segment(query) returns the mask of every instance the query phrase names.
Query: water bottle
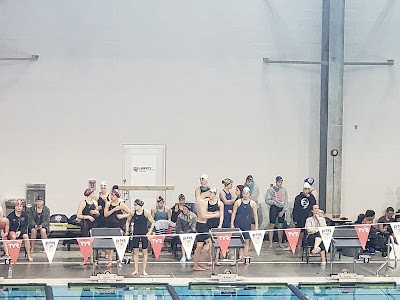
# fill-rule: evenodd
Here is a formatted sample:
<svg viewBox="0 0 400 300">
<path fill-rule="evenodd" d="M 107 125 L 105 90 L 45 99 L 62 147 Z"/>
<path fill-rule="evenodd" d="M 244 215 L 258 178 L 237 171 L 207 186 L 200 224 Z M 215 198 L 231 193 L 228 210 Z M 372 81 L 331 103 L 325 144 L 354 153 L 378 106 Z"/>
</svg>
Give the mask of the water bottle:
<svg viewBox="0 0 400 300">
<path fill-rule="evenodd" d="M 11 265 L 8 270 L 8 278 L 11 279 L 12 277 L 12 273 L 13 273 Z"/>
</svg>

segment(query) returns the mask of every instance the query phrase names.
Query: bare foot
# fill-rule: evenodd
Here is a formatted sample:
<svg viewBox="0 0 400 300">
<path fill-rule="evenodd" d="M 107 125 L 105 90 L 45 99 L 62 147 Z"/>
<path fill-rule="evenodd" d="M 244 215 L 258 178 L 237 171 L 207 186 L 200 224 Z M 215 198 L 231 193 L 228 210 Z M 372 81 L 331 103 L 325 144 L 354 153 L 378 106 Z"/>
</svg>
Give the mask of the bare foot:
<svg viewBox="0 0 400 300">
<path fill-rule="evenodd" d="M 286 247 L 282 244 L 279 244 L 280 249 L 281 248 L 285 248 Z"/>
<path fill-rule="evenodd" d="M 271 244 L 269 244 L 269 248 L 273 248 L 273 245 Z"/>
<path fill-rule="evenodd" d="M 208 270 L 211 268 L 207 266 L 199 266 L 199 267 L 205 269 L 203 270 Z"/>
<path fill-rule="evenodd" d="M 288 247 L 286 247 L 281 250 L 285 251 L 290 251 L 291 250 L 290 246 Z"/>
<path fill-rule="evenodd" d="M 216 266 L 221 266 L 221 263 L 220 262 L 216 260 L 215 263 Z"/>
<path fill-rule="evenodd" d="M 107 267 L 112 267 L 112 262 L 109 262 L 107 265 Z"/>
<path fill-rule="evenodd" d="M 199 266 L 196 267 L 193 267 L 193 270 L 196 271 L 204 271 L 206 270 Z"/>
<path fill-rule="evenodd" d="M 137 273 L 139 272 L 135 270 L 135 271 L 130 274 L 133 276 L 139 274 Z"/>
<path fill-rule="evenodd" d="M 122 268 L 122 263 L 118 263 L 118 268 Z"/>
<path fill-rule="evenodd" d="M 34 259 L 30 256 L 27 256 L 27 260 L 30 262 L 34 261 L 32 260 Z"/>
<path fill-rule="evenodd" d="M 148 273 L 147 272 L 143 270 L 143 276 L 148 276 Z"/>
</svg>

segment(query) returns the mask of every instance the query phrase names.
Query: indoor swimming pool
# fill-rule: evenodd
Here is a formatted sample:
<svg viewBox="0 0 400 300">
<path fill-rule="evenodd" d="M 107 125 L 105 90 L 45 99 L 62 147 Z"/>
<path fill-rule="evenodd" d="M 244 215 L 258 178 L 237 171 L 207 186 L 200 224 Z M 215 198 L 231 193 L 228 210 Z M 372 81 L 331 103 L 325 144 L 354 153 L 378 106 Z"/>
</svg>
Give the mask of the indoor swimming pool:
<svg viewBox="0 0 400 300">
<path fill-rule="evenodd" d="M 288 299 L 293 300 L 298 299 L 302 300 L 307 299 L 332 300 L 345 299 L 359 300 L 378 299 L 400 299 L 400 291 L 396 282 L 378 283 L 337 283 L 321 284 L 301 283 L 294 285 L 284 283 L 280 284 L 248 283 L 210 283 L 194 282 L 186 286 L 173 286 L 161 283 L 138 284 L 128 283 L 71 283 L 67 285 L 61 285 L 31 284 L 27 285 L 15 284 L 1 284 L 1 292 L 0 299 L 43 299 L 47 300 L 96 299 L 119 299 L 129 300 L 133 299 L 156 300 L 161 300 L 218 299 L 222 300 L 227 299 Z"/>
</svg>

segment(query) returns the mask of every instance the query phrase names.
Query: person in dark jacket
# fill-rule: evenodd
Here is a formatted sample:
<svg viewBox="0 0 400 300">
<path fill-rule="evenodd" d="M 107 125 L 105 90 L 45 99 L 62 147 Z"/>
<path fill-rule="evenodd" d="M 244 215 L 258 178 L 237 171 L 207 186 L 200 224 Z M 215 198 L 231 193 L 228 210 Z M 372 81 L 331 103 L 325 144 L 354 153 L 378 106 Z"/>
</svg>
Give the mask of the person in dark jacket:
<svg viewBox="0 0 400 300">
<path fill-rule="evenodd" d="M 46 206 L 44 204 L 43 198 L 40 196 L 38 196 L 35 201 L 35 205 L 29 208 L 28 213 L 29 223 L 29 227 L 31 231 L 31 252 L 34 252 L 35 240 L 37 237 L 38 231 L 42 239 L 47 239 L 47 234 L 49 233 L 50 213 L 50 209 Z"/>
<path fill-rule="evenodd" d="M 298 228 L 304 229 L 306 220 L 310 215 L 313 206 L 317 204 L 314 196 L 310 192 L 311 187 L 309 183 L 305 182 L 303 187 L 303 191 L 296 196 L 294 201 L 293 216 L 293 222 L 297 229 Z M 304 230 L 301 230 L 300 236 L 298 240 L 297 247 L 297 251 L 301 254 L 301 246 L 304 234 Z"/>
<path fill-rule="evenodd" d="M 196 228 L 197 216 L 192 212 L 191 212 L 189 207 L 185 204 L 182 211 L 179 215 L 177 219 L 176 226 L 176 233 L 179 234 L 195 233 L 196 232 Z M 180 247 L 182 248 L 182 255 L 181 262 L 186 262 L 186 260 L 190 260 L 191 258 L 191 254 L 189 253 L 185 254 L 185 252 L 184 247 Z M 175 246 L 179 239 L 179 236 L 177 236 L 173 238 L 176 238 L 174 244 Z"/>
<path fill-rule="evenodd" d="M 17 200 L 15 203 L 15 207 L 14 211 L 10 213 L 7 217 L 9 220 L 10 225 L 9 226 L 9 235 L 8 239 L 10 240 L 23 239 L 25 243 L 25 247 L 28 261 L 33 261 L 33 260 L 30 254 L 30 246 L 28 232 L 28 228 L 29 222 L 28 215 L 24 210 L 23 212 L 24 202 L 21 200 Z"/>
</svg>

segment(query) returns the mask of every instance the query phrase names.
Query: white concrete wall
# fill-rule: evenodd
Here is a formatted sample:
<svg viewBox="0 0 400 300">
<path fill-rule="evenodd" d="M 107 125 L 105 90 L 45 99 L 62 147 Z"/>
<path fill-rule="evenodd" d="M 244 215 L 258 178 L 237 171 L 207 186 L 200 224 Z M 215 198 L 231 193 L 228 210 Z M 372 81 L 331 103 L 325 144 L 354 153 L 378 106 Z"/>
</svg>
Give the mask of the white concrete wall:
<svg viewBox="0 0 400 300">
<path fill-rule="evenodd" d="M 384 61 L 388 59 L 394 59 L 396 64 L 392 67 L 361 67 L 349 66 L 345 67 L 344 103 L 344 144 L 343 192 L 342 211 L 350 215 L 355 215 L 369 209 L 374 209 L 379 217 L 384 214 L 385 207 L 392 206 L 396 209 L 400 209 L 400 177 L 398 169 L 400 161 L 399 119 L 400 107 L 400 42 L 398 38 L 398 28 L 400 28 L 400 3 L 396 1 L 346 1 L 346 61 Z M 353 126 L 358 124 L 358 130 Z"/>
<path fill-rule="evenodd" d="M 74 213 L 89 179 L 107 180 L 110 184 L 122 182 L 122 144 L 167 144 L 167 182 L 177 188 L 167 194 L 167 202 L 173 203 L 180 192 L 192 196 L 200 174 L 208 172 L 211 184 L 221 188 L 221 178 L 230 177 L 238 184 L 249 174 L 253 174 L 263 193 L 278 174 L 283 176 L 291 198 L 301 190 L 302 180 L 308 176 L 318 177 L 319 117 L 319 66 L 264 65 L 261 58 L 320 60 L 321 0 L 290 1 L 206 0 L 95 1 L 5 0 L 0 3 L 0 56 L 41 55 L 37 62 L 0 62 L 0 180 L 1 184 L 0 199 L 25 196 L 25 183 L 47 183 L 47 203 L 53 212 Z M 351 214 L 358 204 L 362 212 L 372 204 L 377 211 L 392 200 L 387 191 L 395 189 L 397 183 L 394 169 L 389 175 L 386 167 L 397 165 L 395 133 L 395 116 L 399 109 L 396 90 L 399 81 L 396 66 L 391 68 L 346 68 L 344 153 L 345 157 L 343 212 Z M 397 58 L 400 43 L 393 37 L 398 24 L 398 2 L 383 16 L 380 12 L 386 1 L 376 1 L 374 5 L 358 6 L 360 10 L 349 12 L 346 35 L 348 59 L 374 59 Z M 361 154 L 359 149 L 366 145 L 371 149 Z M 359 125 L 358 131 L 352 130 L 355 122 Z M 384 19 L 376 25 L 375 18 Z"/>
</svg>

